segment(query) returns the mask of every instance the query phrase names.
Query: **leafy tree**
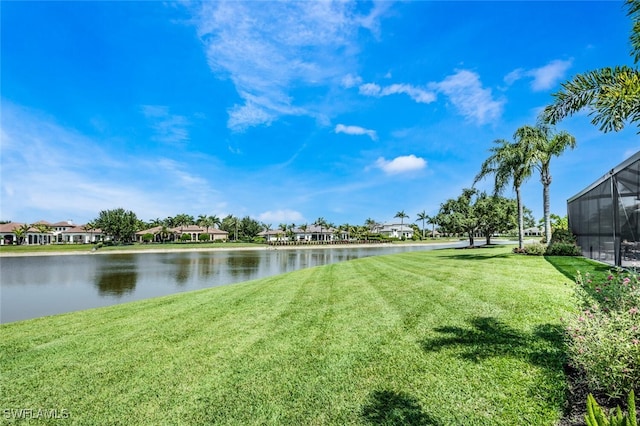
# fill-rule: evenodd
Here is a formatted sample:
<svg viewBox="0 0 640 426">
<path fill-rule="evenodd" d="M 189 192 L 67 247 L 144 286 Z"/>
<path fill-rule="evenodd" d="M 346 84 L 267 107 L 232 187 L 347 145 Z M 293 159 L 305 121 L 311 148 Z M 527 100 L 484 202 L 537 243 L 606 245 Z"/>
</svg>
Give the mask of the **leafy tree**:
<svg viewBox="0 0 640 426">
<path fill-rule="evenodd" d="M 198 235 L 198 240 L 201 242 L 208 242 L 210 239 L 210 235 L 207 233 L 203 233 Z"/>
<path fill-rule="evenodd" d="M 397 212 L 394 218 L 400 218 L 401 220 L 401 238 L 404 239 L 404 235 L 402 235 L 403 222 L 405 218 L 409 218 L 409 215 L 406 214 L 404 210 Z"/>
<path fill-rule="evenodd" d="M 531 228 L 536 226 L 536 222 L 534 217 L 533 215 L 533 211 L 525 206 L 523 206 L 523 224 L 524 228 Z M 541 219 L 542 221 L 545 219 Z"/>
<path fill-rule="evenodd" d="M 253 219 L 248 216 L 244 216 L 240 221 L 239 226 L 239 238 L 242 240 L 250 241 L 257 237 L 262 229 L 260 222 Z"/>
<path fill-rule="evenodd" d="M 186 214 L 177 214 L 174 219 L 176 228 L 178 225 L 182 231 L 184 226 L 188 226 L 194 224 L 195 224 L 195 220 L 193 216 Z"/>
<path fill-rule="evenodd" d="M 474 212 L 478 220 L 478 229 L 485 237 L 487 245 L 491 244 L 491 236 L 497 233 L 504 233 L 514 229 L 517 225 L 517 201 L 496 195 L 490 196 L 483 192 L 478 195 L 474 205 Z"/>
<path fill-rule="evenodd" d="M 131 211 L 126 211 L 122 208 L 118 208 L 111 210 L 104 210 L 100 212 L 98 218 L 93 221 L 96 227 L 100 228 L 105 234 L 111 236 L 116 244 L 123 242 L 130 242 L 138 229 L 137 228 L 138 220 L 135 213 Z"/>
<path fill-rule="evenodd" d="M 223 218 L 221 222 L 220 229 L 225 231 L 229 233 L 230 235 L 234 235 L 234 241 L 238 241 L 238 233 L 239 219 L 230 214 Z"/>
<path fill-rule="evenodd" d="M 479 172 L 475 178 L 474 185 L 480 180 L 489 175 L 494 175 L 494 195 L 500 195 L 510 181 L 516 194 L 518 209 L 518 234 L 519 248 L 522 249 L 524 245 L 524 241 L 523 237 L 524 231 L 524 217 L 523 206 L 521 200 L 521 185 L 531 176 L 535 162 L 533 141 L 524 134 L 518 129 L 514 135 L 515 142 L 510 142 L 500 139 L 493 142 L 497 145 L 489 149 L 492 154 L 484 161 Z"/>
<path fill-rule="evenodd" d="M 445 202 L 441 204 L 436 220 L 438 224 L 445 232 L 453 234 L 466 234 L 469 239 L 469 245 L 471 248 L 474 244 L 474 235 L 479 228 L 480 222 L 477 216 L 473 198 L 477 195 L 477 189 L 464 188 L 460 196 L 455 199 L 449 199 Z"/>
<path fill-rule="evenodd" d="M 562 84 L 562 89 L 558 92 L 553 94 L 554 102 L 545 108 L 541 117 L 545 123 L 555 124 L 564 118 L 586 108 L 593 117 L 592 124 L 599 126 L 600 130 L 605 132 L 622 130 L 627 120 L 632 123 L 640 121 L 640 70 L 636 67 L 623 66 L 607 67 L 576 75 L 573 79 Z M 626 0 L 625 3 L 633 23 L 631 35 L 631 55 L 635 65 L 640 59 L 640 0 Z"/>
<path fill-rule="evenodd" d="M 184 242 L 191 241 L 191 234 L 187 233 L 183 233 L 180 238 L 181 241 Z"/>
</svg>

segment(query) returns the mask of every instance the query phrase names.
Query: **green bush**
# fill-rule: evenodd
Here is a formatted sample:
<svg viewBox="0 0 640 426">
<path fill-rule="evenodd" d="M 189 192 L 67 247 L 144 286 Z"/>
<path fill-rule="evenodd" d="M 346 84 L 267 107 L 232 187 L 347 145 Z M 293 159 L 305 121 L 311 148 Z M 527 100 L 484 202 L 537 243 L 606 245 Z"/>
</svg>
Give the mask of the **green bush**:
<svg viewBox="0 0 640 426">
<path fill-rule="evenodd" d="M 636 410 L 633 389 L 628 393 L 627 404 L 627 413 L 623 414 L 619 406 L 616 407 L 615 412 L 608 415 L 603 410 L 598 404 L 592 394 L 588 394 L 586 406 L 587 408 L 587 413 L 585 416 L 586 426 L 637 426 Z"/>
<path fill-rule="evenodd" d="M 206 242 L 210 241 L 210 235 L 205 233 L 203 233 L 198 235 L 198 240 L 202 242 Z"/>
<path fill-rule="evenodd" d="M 181 235 L 180 239 L 182 242 L 191 241 L 191 236 L 192 235 L 185 233 Z"/>
<path fill-rule="evenodd" d="M 539 243 L 531 243 L 533 244 L 528 244 L 524 246 L 524 253 L 528 255 L 541 256 L 545 254 L 547 249 L 547 246 L 543 244 Z"/>
<path fill-rule="evenodd" d="M 549 245 L 546 251 L 546 255 L 553 256 L 581 256 L 582 254 L 579 247 L 578 247 L 573 243 L 560 242 L 556 242 Z"/>
<path fill-rule="evenodd" d="M 618 270 L 611 273 L 604 282 L 594 282 L 588 274 L 584 278 L 578 273 L 575 290 L 579 306 L 580 312 L 566 320 L 568 336 L 567 349 L 571 364 L 584 373 L 585 379 L 590 389 L 603 392 L 612 398 L 618 398 L 630 389 L 640 389 L 640 287 L 637 274 Z"/>
<path fill-rule="evenodd" d="M 552 246 L 554 243 L 564 243 L 576 245 L 576 238 L 570 230 L 566 229 L 554 229 L 552 233 L 551 242 Z"/>
<path fill-rule="evenodd" d="M 154 237 L 155 236 L 151 233 L 147 233 L 142 236 L 142 238 L 143 242 L 148 243 L 153 241 Z"/>
</svg>

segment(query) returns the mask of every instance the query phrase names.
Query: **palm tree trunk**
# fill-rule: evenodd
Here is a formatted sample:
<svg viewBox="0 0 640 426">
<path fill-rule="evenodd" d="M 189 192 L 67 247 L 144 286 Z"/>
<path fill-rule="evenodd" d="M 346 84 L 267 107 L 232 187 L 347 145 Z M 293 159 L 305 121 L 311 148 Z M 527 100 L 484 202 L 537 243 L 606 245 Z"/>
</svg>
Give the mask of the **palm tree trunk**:
<svg viewBox="0 0 640 426">
<path fill-rule="evenodd" d="M 551 181 L 551 177 L 547 177 L 542 179 L 543 189 L 543 205 L 544 215 L 545 237 L 545 241 L 548 245 L 551 241 L 551 234 L 552 234 L 550 218 L 550 200 L 549 189 Z"/>
<path fill-rule="evenodd" d="M 519 249 L 523 249 L 524 243 L 523 239 L 524 229 L 524 221 L 523 216 L 524 218 L 523 206 L 521 200 L 520 188 L 519 186 L 515 188 L 517 202 L 518 214 L 518 245 Z"/>
</svg>

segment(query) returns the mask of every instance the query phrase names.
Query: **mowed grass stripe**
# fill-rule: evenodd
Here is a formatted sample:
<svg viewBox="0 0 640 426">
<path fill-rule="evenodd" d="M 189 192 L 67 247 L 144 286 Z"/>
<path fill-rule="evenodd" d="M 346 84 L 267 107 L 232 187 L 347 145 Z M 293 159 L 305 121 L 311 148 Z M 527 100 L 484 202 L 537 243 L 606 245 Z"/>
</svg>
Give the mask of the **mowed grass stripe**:
<svg viewBox="0 0 640 426">
<path fill-rule="evenodd" d="M 260 280 L 109 307 L 3 325 L 0 346 L 2 377 L 1 407 L 12 408 L 67 408 L 71 424 L 347 424 L 396 423 L 489 425 L 552 424 L 562 415 L 565 389 L 560 319 L 571 307 L 569 280 L 543 258 L 510 255 L 508 247 L 487 249 L 416 252 L 362 259 L 294 272 Z"/>
</svg>

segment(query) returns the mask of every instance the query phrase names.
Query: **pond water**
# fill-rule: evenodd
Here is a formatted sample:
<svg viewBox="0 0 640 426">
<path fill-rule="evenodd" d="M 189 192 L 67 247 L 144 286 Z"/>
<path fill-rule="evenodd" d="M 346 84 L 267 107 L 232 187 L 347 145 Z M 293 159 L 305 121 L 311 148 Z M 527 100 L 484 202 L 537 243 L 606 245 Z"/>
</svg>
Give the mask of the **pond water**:
<svg viewBox="0 0 640 426">
<path fill-rule="evenodd" d="M 0 257 L 0 322 L 4 323 L 132 301 L 175 293 L 241 282 L 314 266 L 328 264 L 363 257 L 412 251 L 464 246 L 469 243 L 462 243 L 415 246 L 384 246 L 378 247 L 224 251 L 152 253 L 12 257 Z"/>
</svg>

